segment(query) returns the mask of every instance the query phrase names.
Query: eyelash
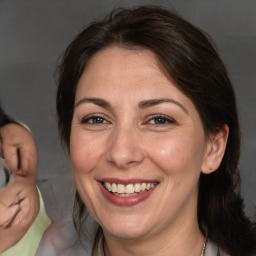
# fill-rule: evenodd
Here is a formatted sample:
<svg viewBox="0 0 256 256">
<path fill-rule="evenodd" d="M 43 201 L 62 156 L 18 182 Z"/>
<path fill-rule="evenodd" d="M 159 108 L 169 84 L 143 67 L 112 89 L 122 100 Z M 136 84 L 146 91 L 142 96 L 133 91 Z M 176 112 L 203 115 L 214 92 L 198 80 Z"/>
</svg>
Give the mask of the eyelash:
<svg viewBox="0 0 256 256">
<path fill-rule="evenodd" d="M 99 115 L 91 115 L 93 116 L 88 116 L 82 119 L 81 122 L 82 124 L 86 123 L 92 125 L 98 124 L 102 124 L 109 123 L 105 118 Z M 97 119 L 99 120 L 99 119 L 103 122 L 97 122 Z M 94 122 L 95 120 L 96 122 Z"/>
<path fill-rule="evenodd" d="M 170 124 L 174 124 L 177 122 L 173 119 L 162 115 L 154 115 L 156 116 L 152 116 L 144 123 L 147 124 L 148 122 L 148 124 L 157 126 Z M 86 123 L 91 125 L 100 124 L 104 124 L 109 123 L 105 118 L 99 115 L 95 115 L 95 116 L 84 117 L 86 118 L 82 119 L 81 123 Z M 150 123 L 152 121 L 154 121 L 154 123 Z"/>
<path fill-rule="evenodd" d="M 167 117 L 163 115 L 153 115 L 155 116 L 151 116 L 146 123 L 151 123 L 149 122 L 154 120 L 155 121 L 152 125 L 158 126 L 162 125 L 175 124 L 176 122 L 175 120 L 169 117 Z M 156 120 L 160 121 L 161 119 L 163 122 L 156 123 Z"/>
</svg>

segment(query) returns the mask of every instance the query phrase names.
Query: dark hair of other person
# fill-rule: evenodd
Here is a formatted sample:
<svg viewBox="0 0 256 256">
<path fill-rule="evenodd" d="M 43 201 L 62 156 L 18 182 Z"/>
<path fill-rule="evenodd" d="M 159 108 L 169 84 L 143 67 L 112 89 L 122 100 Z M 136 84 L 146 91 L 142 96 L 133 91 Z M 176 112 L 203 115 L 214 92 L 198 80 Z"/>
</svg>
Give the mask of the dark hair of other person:
<svg viewBox="0 0 256 256">
<path fill-rule="evenodd" d="M 174 13 L 159 7 L 151 6 L 143 6 L 132 9 L 118 9 L 113 11 L 101 21 L 93 22 L 79 34 L 69 46 L 63 56 L 62 62 L 58 69 L 59 79 L 59 85 L 57 95 L 57 108 L 59 129 L 63 143 L 69 148 L 70 135 L 76 89 L 79 80 L 89 60 L 98 52 L 113 45 L 129 49 L 147 49 L 154 53 L 160 64 L 163 71 L 177 86 L 183 93 L 191 99 L 200 115 L 206 135 L 216 134 L 225 123 L 229 126 L 229 135 L 224 157 L 219 168 L 210 174 L 201 174 L 199 184 L 198 207 L 198 221 L 202 233 L 206 235 L 232 256 L 242 256 L 250 255 L 255 244 L 256 238 L 255 224 L 246 217 L 244 211 L 243 201 L 240 195 L 240 177 L 238 169 L 238 164 L 240 152 L 240 131 L 235 97 L 233 89 L 225 67 L 210 39 L 206 34 Z M 75 224 L 81 236 L 82 225 L 88 213 L 85 206 L 77 192 L 74 207 L 74 220 Z"/>
<path fill-rule="evenodd" d="M 1 108 L 1 104 L 0 106 L 0 127 L 1 127 L 6 124 L 8 123 L 8 118 L 5 114 L 3 109 Z"/>
</svg>

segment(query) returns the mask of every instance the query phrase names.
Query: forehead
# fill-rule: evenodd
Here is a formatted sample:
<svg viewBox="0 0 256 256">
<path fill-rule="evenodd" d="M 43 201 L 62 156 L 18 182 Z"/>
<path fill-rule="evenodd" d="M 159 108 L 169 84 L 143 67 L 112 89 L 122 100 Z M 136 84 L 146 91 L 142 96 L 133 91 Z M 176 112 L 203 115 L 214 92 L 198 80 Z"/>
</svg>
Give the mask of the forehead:
<svg viewBox="0 0 256 256">
<path fill-rule="evenodd" d="M 162 71 L 160 70 L 157 59 L 154 53 L 148 50 L 144 49 L 133 49 L 114 46 L 102 50 L 96 53 L 89 61 L 84 71 L 83 76 L 90 76 L 91 71 L 99 73 L 97 75 L 103 75 L 107 79 L 114 75 L 117 77 L 130 75 L 135 76 L 139 74 L 141 76 L 145 76 L 149 75 L 156 74 L 164 75 Z M 121 70 L 123 72 L 117 72 Z"/>
<path fill-rule="evenodd" d="M 99 89 L 98 93 L 111 89 L 115 92 L 119 90 L 124 90 L 128 93 L 135 91 L 144 90 L 144 94 L 150 93 L 159 94 L 161 87 L 167 86 L 166 90 L 174 86 L 176 87 L 176 91 L 180 91 L 177 86 L 167 76 L 153 52 L 143 49 L 130 49 L 113 46 L 103 50 L 94 55 L 88 63 L 78 83 L 77 94 L 81 93 L 81 91 L 88 94 L 92 91 L 96 92 Z"/>
</svg>

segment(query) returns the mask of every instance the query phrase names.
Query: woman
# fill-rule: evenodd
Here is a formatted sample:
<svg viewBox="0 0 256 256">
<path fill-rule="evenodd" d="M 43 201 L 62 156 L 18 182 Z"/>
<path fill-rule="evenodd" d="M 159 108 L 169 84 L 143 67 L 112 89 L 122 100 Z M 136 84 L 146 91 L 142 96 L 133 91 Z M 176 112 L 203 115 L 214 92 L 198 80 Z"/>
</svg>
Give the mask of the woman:
<svg viewBox="0 0 256 256">
<path fill-rule="evenodd" d="M 224 65 L 205 34 L 172 12 L 156 7 L 140 7 L 130 10 L 116 10 L 103 20 L 91 24 L 79 34 L 66 50 L 59 71 L 59 84 L 57 98 L 57 106 L 60 134 L 70 153 L 77 189 L 74 219 L 81 241 L 93 237 L 92 252 L 89 243 L 84 251 L 80 248 L 81 255 L 217 255 L 245 256 L 253 254 L 255 242 L 255 228 L 244 214 L 242 200 L 239 193 L 240 176 L 237 168 L 240 145 L 240 133 L 234 93 Z M 87 229 L 87 238 L 83 237 L 84 223 L 88 211 L 99 225 L 95 238 Z M 45 241 L 45 248 L 50 248 L 51 244 L 65 244 L 53 239 L 66 231 L 54 231 Z M 68 255 L 80 255 L 77 249 L 70 250 Z"/>
</svg>

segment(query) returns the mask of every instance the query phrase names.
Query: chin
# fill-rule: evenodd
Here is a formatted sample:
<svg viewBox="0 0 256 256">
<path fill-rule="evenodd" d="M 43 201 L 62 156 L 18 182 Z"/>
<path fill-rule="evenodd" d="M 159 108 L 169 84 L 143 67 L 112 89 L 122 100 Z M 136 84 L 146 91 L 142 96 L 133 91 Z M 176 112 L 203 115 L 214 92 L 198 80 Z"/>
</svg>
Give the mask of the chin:
<svg viewBox="0 0 256 256">
<path fill-rule="evenodd" d="M 144 231 L 146 230 L 114 230 L 106 231 L 103 229 L 104 232 L 107 232 L 111 234 L 111 235 L 120 239 L 131 240 L 140 239 L 144 237 L 144 236 L 148 233 Z"/>
<path fill-rule="evenodd" d="M 123 239 L 130 239 L 130 240 L 142 238 L 148 234 L 152 228 L 147 225 L 145 224 L 147 223 L 142 223 L 141 221 L 137 221 L 131 220 L 133 221 L 124 221 L 121 223 L 118 221 L 113 221 L 113 223 L 107 223 L 104 227 L 102 224 L 103 231 L 108 233 L 112 235 L 113 236 Z"/>
</svg>

